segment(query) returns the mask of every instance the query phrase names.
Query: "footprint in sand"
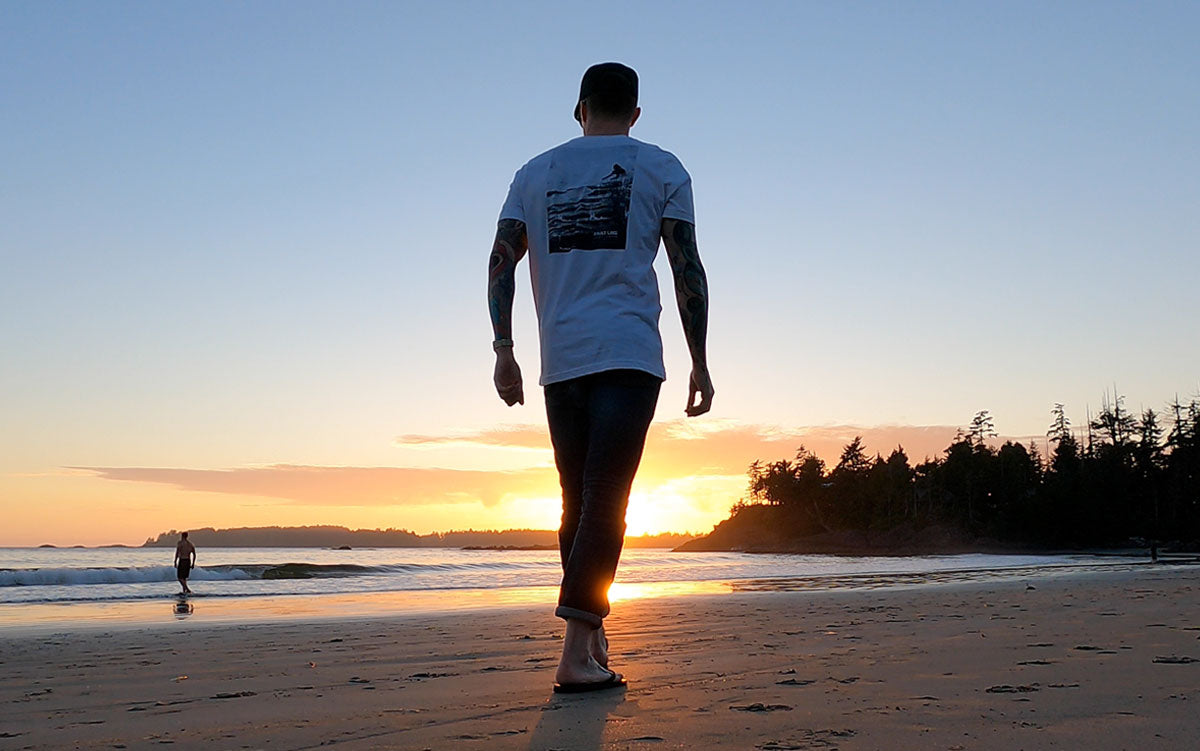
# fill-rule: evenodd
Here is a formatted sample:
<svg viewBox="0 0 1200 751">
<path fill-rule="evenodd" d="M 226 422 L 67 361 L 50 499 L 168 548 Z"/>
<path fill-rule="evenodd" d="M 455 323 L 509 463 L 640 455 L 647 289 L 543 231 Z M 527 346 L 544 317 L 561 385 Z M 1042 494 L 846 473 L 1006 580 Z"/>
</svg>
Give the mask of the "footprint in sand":
<svg viewBox="0 0 1200 751">
<path fill-rule="evenodd" d="M 799 736 L 783 740 L 773 740 L 757 746 L 762 751 L 808 751 L 812 749 L 821 749 L 830 748 L 835 740 L 853 737 L 857 732 L 849 729 L 839 730 L 820 730 L 802 729 Z"/>
<path fill-rule="evenodd" d="M 209 698 L 211 699 L 228 699 L 255 696 L 257 692 L 251 691 L 242 691 L 238 692 L 217 693 Z"/>
<path fill-rule="evenodd" d="M 1036 684 L 1014 686 L 1005 684 L 990 687 L 986 689 L 986 693 L 1026 693 L 1039 691 L 1040 687 Z"/>
<path fill-rule="evenodd" d="M 1200 662 L 1200 659 L 1195 658 L 1188 656 L 1160 656 L 1154 658 L 1153 662 L 1163 664 L 1190 664 Z"/>
<path fill-rule="evenodd" d="M 778 711 L 792 711 L 793 707 L 781 704 L 765 704 L 756 702 L 748 705 L 731 705 L 730 709 L 735 711 L 754 712 L 756 713 Z"/>
</svg>

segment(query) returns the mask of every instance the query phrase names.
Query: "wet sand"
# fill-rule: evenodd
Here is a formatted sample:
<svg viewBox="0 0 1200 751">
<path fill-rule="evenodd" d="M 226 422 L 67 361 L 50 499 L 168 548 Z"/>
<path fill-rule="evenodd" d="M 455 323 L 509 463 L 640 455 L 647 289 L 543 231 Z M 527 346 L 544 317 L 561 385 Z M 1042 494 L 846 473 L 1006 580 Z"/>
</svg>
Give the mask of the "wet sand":
<svg viewBox="0 0 1200 751">
<path fill-rule="evenodd" d="M 285 749 L 764 749 L 1188 749 L 1200 746 L 1200 567 L 1145 567 L 1134 571 L 871 591 L 746 593 L 622 601 L 609 621 L 613 666 L 629 677 L 629 690 L 565 697 L 550 692 L 561 627 L 545 606 L 380 619 L 206 626 L 195 619 L 158 627 L 26 635 L 0 632 L 0 749 L 124 748 Z"/>
</svg>

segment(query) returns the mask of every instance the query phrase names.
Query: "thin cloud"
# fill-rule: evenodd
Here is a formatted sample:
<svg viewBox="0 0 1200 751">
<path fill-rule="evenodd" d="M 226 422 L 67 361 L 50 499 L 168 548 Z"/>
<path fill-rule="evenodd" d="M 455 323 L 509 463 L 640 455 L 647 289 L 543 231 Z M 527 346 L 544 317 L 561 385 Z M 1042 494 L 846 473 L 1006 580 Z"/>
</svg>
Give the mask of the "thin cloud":
<svg viewBox="0 0 1200 751">
<path fill-rule="evenodd" d="M 0 477 L 15 479 L 37 479 L 71 477 L 84 477 L 92 475 L 87 471 L 68 467 L 64 467 L 54 471 L 38 472 L 13 472 L 0 474 Z"/>
<path fill-rule="evenodd" d="M 357 506 L 433 505 L 480 502 L 492 507 L 510 495 L 552 495 L 557 492 L 557 481 L 550 470 L 494 471 L 413 468 L 282 465 L 226 469 L 154 468 L 138 467 L 72 467 L 92 472 L 103 479 L 167 485 L 181 490 L 276 498 L 298 505 Z"/>
<path fill-rule="evenodd" d="M 801 445 L 819 456 L 832 466 L 847 443 L 861 435 L 868 452 L 886 455 L 901 445 L 913 462 L 940 455 L 952 442 L 959 428 L 955 426 L 920 426 L 898 425 L 863 426 L 843 425 L 789 428 L 776 425 L 748 424 L 730 420 L 695 421 L 680 419 L 653 423 L 647 438 L 646 461 L 661 468 L 665 473 L 674 475 L 744 473 L 749 463 L 757 459 L 768 460 L 791 457 Z M 441 435 L 403 435 L 394 440 L 396 446 L 429 448 L 470 447 L 549 450 L 549 440 L 545 427 L 529 425 Z"/>
<path fill-rule="evenodd" d="M 393 441 L 394 446 L 413 448 L 473 447 L 482 446 L 500 448 L 549 450 L 551 446 L 546 428 L 533 425 L 517 425 L 479 431 L 439 434 L 407 434 L 396 437 Z"/>
</svg>

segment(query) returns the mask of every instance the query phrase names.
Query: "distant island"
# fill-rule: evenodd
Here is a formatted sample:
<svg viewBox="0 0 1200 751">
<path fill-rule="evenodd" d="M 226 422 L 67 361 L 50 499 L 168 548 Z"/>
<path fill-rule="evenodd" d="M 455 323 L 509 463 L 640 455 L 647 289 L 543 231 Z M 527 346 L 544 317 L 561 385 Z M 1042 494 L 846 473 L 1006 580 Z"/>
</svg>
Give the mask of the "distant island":
<svg viewBox="0 0 1200 751">
<path fill-rule="evenodd" d="M 730 516 L 707 535 L 680 545 L 679 551 L 727 551 L 891 555 L 1088 550 L 1141 548 L 1150 551 L 1200 551 L 1200 400 L 1168 404 L 1169 427 L 1152 408 L 1135 415 L 1126 410 L 1123 397 L 1115 395 L 1081 431 L 1074 431 L 1061 403 L 1053 406 L 1045 458 L 1035 445 L 1008 441 L 996 448 L 987 442 L 998 435 L 988 410 L 977 413 L 941 456 L 913 465 L 901 446 L 886 456 L 868 456 L 859 437 L 846 445 L 836 466 L 829 470 L 822 459 L 800 446 L 793 460 L 755 461 L 749 468 L 749 497 L 733 505 Z"/>
<path fill-rule="evenodd" d="M 208 527 L 189 530 L 189 540 L 198 547 L 312 547 L 342 549 L 390 547 L 413 548 L 467 548 L 479 550 L 530 550 L 557 549 L 557 532 L 553 530 L 467 530 L 419 535 L 404 529 L 352 529 L 342 526 L 321 525 L 296 527 L 251 527 L 220 529 Z M 674 548 L 692 539 L 694 535 L 667 533 L 666 534 L 626 537 L 626 548 Z M 179 531 L 171 530 L 146 540 L 142 547 L 174 547 L 178 541 Z"/>
</svg>

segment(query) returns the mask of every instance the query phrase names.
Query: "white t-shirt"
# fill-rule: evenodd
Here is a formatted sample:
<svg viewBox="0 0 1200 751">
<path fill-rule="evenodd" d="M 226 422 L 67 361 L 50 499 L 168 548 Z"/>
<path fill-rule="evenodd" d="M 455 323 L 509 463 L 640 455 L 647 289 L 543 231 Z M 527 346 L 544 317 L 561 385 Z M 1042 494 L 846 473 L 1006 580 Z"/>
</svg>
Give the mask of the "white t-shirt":
<svg viewBox="0 0 1200 751">
<path fill-rule="evenodd" d="M 695 223 L 690 177 L 676 156 L 654 145 L 619 136 L 580 136 L 532 159 L 516 173 L 499 218 L 524 221 L 527 231 L 532 287 L 539 324 L 542 370 L 540 383 L 544 385 L 610 369 L 638 369 L 666 379 L 658 323 L 661 310 L 658 282 L 652 265 L 659 248 L 662 219 L 669 218 Z"/>
</svg>

